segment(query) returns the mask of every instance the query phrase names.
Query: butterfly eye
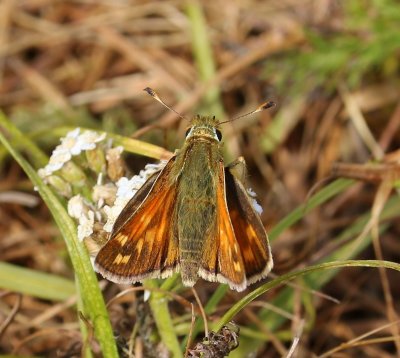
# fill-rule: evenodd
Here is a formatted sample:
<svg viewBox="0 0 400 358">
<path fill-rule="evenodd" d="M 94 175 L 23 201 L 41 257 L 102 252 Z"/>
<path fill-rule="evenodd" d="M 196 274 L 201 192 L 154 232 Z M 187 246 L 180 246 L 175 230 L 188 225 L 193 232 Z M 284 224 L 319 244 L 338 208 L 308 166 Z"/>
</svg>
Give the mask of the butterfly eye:
<svg viewBox="0 0 400 358">
<path fill-rule="evenodd" d="M 216 130 L 216 134 L 219 141 L 223 140 L 222 139 L 222 134 L 217 128 Z"/>
<path fill-rule="evenodd" d="M 186 130 L 185 137 L 187 137 L 188 136 L 192 129 L 192 127 L 190 127 Z"/>
</svg>

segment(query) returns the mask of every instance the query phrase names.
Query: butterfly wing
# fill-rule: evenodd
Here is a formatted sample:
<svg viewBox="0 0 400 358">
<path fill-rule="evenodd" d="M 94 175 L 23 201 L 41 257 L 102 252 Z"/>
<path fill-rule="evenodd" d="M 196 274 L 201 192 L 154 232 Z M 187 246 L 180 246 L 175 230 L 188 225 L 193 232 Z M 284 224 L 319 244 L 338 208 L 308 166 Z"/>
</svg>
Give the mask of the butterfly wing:
<svg viewBox="0 0 400 358">
<path fill-rule="evenodd" d="M 174 156 L 162 170 L 159 174 L 154 174 L 135 195 L 124 209 L 115 224 L 109 240 L 99 252 L 95 260 L 95 267 L 102 276 L 114 282 L 121 283 L 133 283 L 147 278 L 162 277 L 167 277 L 177 270 L 179 265 L 178 240 L 174 232 L 175 212 L 175 203 L 177 191 L 171 172 L 175 162 Z"/>
<path fill-rule="evenodd" d="M 112 233 L 119 231 L 123 227 L 125 223 L 129 221 L 135 213 L 138 208 L 146 198 L 153 187 L 155 182 L 159 176 L 161 171 L 160 170 L 149 177 L 146 181 L 129 201 L 119 214 L 113 226 Z"/>
<path fill-rule="evenodd" d="M 211 281 L 219 282 L 228 284 L 230 288 L 239 291 L 243 290 L 247 287 L 244 264 L 239 244 L 235 236 L 234 229 L 229 214 L 227 204 L 225 198 L 225 190 L 224 167 L 223 162 L 219 162 L 220 165 L 216 191 L 217 211 L 217 223 L 215 228 L 206 239 L 203 251 L 201 266 L 198 274 L 205 279 Z"/>
<path fill-rule="evenodd" d="M 247 282 L 249 284 L 253 283 L 268 275 L 273 266 L 273 262 L 267 234 L 258 214 L 254 209 L 246 190 L 241 182 L 236 176 L 232 174 L 231 169 L 227 168 L 225 172 L 226 192 L 226 197 L 229 214 L 237 241 L 241 252 L 244 265 Z"/>
</svg>

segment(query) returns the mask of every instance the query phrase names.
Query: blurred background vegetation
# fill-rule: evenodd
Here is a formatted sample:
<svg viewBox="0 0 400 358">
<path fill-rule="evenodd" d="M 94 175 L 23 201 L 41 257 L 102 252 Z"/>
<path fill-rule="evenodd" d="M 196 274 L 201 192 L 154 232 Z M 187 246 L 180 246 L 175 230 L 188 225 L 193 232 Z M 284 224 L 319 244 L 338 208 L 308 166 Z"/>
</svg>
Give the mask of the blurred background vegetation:
<svg viewBox="0 0 400 358">
<path fill-rule="evenodd" d="M 264 210 L 262 219 L 270 235 L 275 264 L 274 276 L 316 264 L 349 259 L 382 259 L 398 263 L 400 258 L 399 225 L 400 202 L 398 196 L 400 127 L 400 4 L 397 0 L 203 1 L 65 0 L 2 0 L 0 6 L 0 130 L 37 170 L 67 130 L 80 126 L 146 141 L 172 151 L 180 147 L 187 124 L 141 91 L 148 86 L 156 89 L 162 99 L 187 118 L 197 113 L 215 115 L 223 121 L 254 109 L 267 99 L 277 102 L 276 108 L 222 126 L 226 161 L 244 155 L 249 169 L 248 184 L 253 187 Z M 400 356 L 399 311 L 399 272 L 381 269 L 353 268 L 331 271 L 318 270 L 287 285 L 273 288 L 256 299 L 233 318 L 241 328 L 238 347 L 230 357 L 389 357 Z M 101 349 L 90 335 L 90 323 L 78 318 L 76 306 L 80 296 L 75 290 L 74 274 L 59 230 L 29 180 L 4 145 L 0 148 L 0 352 L 24 356 L 68 357 L 79 356 L 83 346 L 79 325 L 89 327 L 89 342 L 95 356 L 101 356 Z M 159 338 L 150 314 L 147 322 L 137 315 L 133 292 L 108 308 L 120 356 L 149 356 L 169 343 Z M 252 289 L 240 294 L 217 288 L 216 284 L 200 282 L 195 286 L 210 323 L 217 322 L 231 306 Z M 168 305 L 176 336 L 184 349 L 191 325 L 190 308 L 179 305 L 173 297 Z M 131 172 L 138 172 L 151 159 L 140 155 L 140 147 L 127 156 Z M 127 287 L 101 282 L 106 302 Z M 195 303 L 193 292 L 177 283 L 168 288 Z M 194 331 L 192 346 L 205 335 L 201 324 Z M 131 340 L 133 329 L 137 340 Z"/>
</svg>

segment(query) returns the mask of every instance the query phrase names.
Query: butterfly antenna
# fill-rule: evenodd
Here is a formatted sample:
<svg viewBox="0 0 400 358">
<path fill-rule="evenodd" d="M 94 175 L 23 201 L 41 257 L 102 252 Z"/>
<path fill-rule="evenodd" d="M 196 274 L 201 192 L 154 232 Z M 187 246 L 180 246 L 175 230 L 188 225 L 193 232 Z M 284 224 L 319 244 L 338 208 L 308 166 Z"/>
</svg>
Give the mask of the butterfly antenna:
<svg viewBox="0 0 400 358">
<path fill-rule="evenodd" d="M 265 102 L 259 106 L 259 107 L 254 110 L 239 116 L 229 120 L 222 122 L 218 123 L 221 124 L 231 122 L 232 122 L 238 119 L 251 115 L 255 113 L 260 112 L 275 106 L 276 104 L 276 103 L 272 101 L 267 101 L 269 102 Z"/>
<path fill-rule="evenodd" d="M 152 97 L 159 102 L 165 107 L 171 111 L 175 113 L 182 119 L 187 120 L 187 118 L 166 104 L 151 87 L 147 87 L 143 89 L 146 92 Z"/>
</svg>

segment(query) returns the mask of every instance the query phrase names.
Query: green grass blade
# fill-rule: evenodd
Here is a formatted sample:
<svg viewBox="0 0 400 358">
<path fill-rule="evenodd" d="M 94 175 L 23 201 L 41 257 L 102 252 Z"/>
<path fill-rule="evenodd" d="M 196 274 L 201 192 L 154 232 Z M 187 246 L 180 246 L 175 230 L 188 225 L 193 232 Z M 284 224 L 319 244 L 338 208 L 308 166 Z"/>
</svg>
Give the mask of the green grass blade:
<svg viewBox="0 0 400 358">
<path fill-rule="evenodd" d="M 335 269 L 349 267 L 360 267 L 385 268 L 400 271 L 400 264 L 394 262 L 377 260 L 348 260 L 344 261 L 339 261 L 320 264 L 311 266 L 285 274 L 261 286 L 248 294 L 229 309 L 214 327 L 215 332 L 223 327 L 222 326 L 232 320 L 234 316 L 238 314 L 241 310 L 258 297 L 271 289 L 294 279 L 311 273 L 329 269 Z"/>
<path fill-rule="evenodd" d="M 60 301 L 68 299 L 71 295 L 76 294 L 75 286 L 74 282 L 62 277 L 25 268 L 16 266 L 8 263 L 0 262 L 0 287 L 12 291 L 30 295 L 39 298 Z"/>
<path fill-rule="evenodd" d="M 277 238 L 281 233 L 300 220 L 309 212 L 316 207 L 317 207 L 351 186 L 355 181 L 348 179 L 338 179 L 328 185 L 313 196 L 304 204 L 300 206 L 294 210 L 278 223 L 269 233 L 269 237 L 271 241 Z"/>
<path fill-rule="evenodd" d="M 112 358 L 118 358 L 117 348 L 115 344 L 112 330 L 102 295 L 98 285 L 97 279 L 90 262 L 88 253 L 82 243 L 78 242 L 76 235 L 76 228 L 74 223 L 67 213 L 65 209 L 56 196 L 43 182 L 31 165 L 12 147 L 4 135 L 0 131 L 0 141 L 22 168 L 36 187 L 49 209 L 64 239 L 77 277 L 78 291 L 81 295 L 85 310 L 84 315 L 94 324 L 95 335 L 99 342 L 104 356 Z M 24 139 L 23 133 L 19 133 L 19 138 Z M 17 127 L 12 130 L 17 133 Z M 10 122 L 7 126 L 13 126 Z"/>
<path fill-rule="evenodd" d="M 27 152 L 29 156 L 37 168 L 42 167 L 46 165 L 48 161 L 48 157 L 30 140 L 15 127 L 0 110 L 0 126 L 7 130 L 7 131 L 11 136 L 13 142 L 13 146 L 19 150 L 23 150 Z"/>
</svg>

